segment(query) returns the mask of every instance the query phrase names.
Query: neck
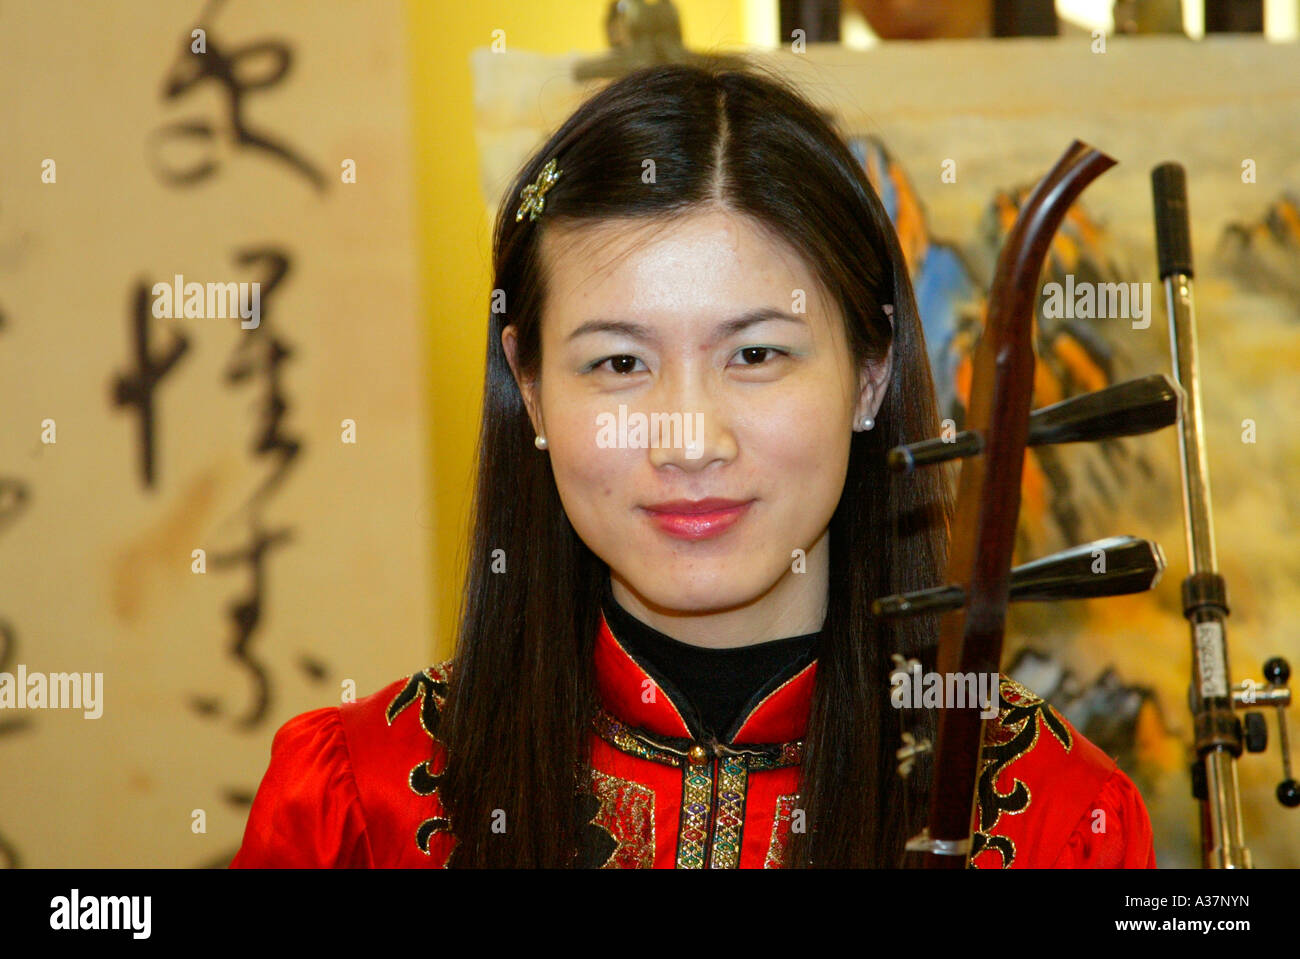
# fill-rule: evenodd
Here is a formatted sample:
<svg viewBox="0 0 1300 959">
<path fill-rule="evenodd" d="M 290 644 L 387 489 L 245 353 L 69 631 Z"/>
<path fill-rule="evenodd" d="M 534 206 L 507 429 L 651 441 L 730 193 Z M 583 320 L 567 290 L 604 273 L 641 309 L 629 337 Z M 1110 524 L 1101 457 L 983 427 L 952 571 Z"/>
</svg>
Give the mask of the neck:
<svg viewBox="0 0 1300 959">
<path fill-rule="evenodd" d="M 828 589 L 828 532 L 824 532 L 816 544 L 807 551 L 805 570 L 797 573 L 790 568 L 764 593 L 744 603 L 726 608 L 685 611 L 653 603 L 633 589 L 628 582 L 612 570 L 610 583 L 613 596 L 622 608 L 648 626 L 678 641 L 707 648 L 735 648 L 818 632 L 824 624 Z"/>
</svg>

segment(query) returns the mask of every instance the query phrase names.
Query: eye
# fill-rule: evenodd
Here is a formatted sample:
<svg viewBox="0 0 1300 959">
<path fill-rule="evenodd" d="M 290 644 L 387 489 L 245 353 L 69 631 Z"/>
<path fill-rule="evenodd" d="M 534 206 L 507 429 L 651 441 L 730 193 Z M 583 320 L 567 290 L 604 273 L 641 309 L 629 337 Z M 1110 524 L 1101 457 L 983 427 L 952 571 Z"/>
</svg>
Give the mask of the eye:
<svg viewBox="0 0 1300 959">
<path fill-rule="evenodd" d="M 592 364 L 588 369 L 593 371 L 605 368 L 614 373 L 625 376 L 637 372 L 636 365 L 640 362 L 637 357 L 629 355 L 616 355 L 607 357 Z"/>
<path fill-rule="evenodd" d="M 740 349 L 737 354 L 745 360 L 739 365 L 748 366 L 766 365 L 765 361 L 769 360 L 769 355 L 788 356 L 788 351 L 766 346 L 751 346 Z"/>
</svg>

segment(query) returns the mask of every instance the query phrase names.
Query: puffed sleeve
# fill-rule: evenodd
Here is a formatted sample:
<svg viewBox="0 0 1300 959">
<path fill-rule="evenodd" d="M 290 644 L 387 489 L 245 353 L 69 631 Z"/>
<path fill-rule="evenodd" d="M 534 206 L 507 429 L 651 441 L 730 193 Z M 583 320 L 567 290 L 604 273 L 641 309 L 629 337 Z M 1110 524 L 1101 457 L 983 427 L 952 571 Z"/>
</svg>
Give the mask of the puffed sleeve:
<svg viewBox="0 0 1300 959">
<path fill-rule="evenodd" d="M 373 858 L 338 707 L 313 710 L 290 719 L 275 733 L 270 762 L 253 802 L 240 849 L 231 863 L 231 868 L 333 868 L 370 866 Z"/>
<path fill-rule="evenodd" d="M 1077 824 L 1052 868 L 1156 868 L 1152 829 L 1147 810 L 1138 790 L 1127 775 L 1117 768 L 1103 784 L 1093 802 Z"/>
</svg>

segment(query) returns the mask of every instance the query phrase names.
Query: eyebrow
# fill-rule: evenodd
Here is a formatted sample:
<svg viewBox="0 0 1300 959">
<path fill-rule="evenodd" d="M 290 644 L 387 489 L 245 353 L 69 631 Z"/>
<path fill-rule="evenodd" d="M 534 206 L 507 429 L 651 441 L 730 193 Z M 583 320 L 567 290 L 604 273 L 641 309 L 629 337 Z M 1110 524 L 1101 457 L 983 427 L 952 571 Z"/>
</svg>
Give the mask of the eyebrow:
<svg viewBox="0 0 1300 959">
<path fill-rule="evenodd" d="M 776 320 L 789 322 L 806 327 L 807 323 L 803 318 L 775 308 L 765 307 L 751 310 L 718 324 L 713 331 L 713 337 L 719 341 L 760 323 Z M 627 336 L 638 341 L 650 343 L 657 341 L 656 333 L 648 326 L 634 322 L 605 319 L 592 319 L 581 324 L 566 338 L 566 342 L 571 342 L 584 335 L 604 332 Z"/>
</svg>

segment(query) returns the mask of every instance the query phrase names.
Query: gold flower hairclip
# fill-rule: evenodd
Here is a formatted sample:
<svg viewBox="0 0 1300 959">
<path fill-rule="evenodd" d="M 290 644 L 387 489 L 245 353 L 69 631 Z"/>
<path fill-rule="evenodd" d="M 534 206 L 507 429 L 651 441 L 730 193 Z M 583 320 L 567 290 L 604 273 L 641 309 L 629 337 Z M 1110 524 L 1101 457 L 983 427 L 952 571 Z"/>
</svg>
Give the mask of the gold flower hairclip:
<svg viewBox="0 0 1300 959">
<path fill-rule="evenodd" d="M 523 188 L 521 195 L 522 203 L 517 212 L 516 221 L 522 220 L 526 211 L 529 215 L 531 220 L 536 220 L 538 215 L 543 211 L 545 194 L 556 181 L 562 172 L 557 169 L 557 162 L 553 157 L 543 168 L 535 181 Z"/>
</svg>

